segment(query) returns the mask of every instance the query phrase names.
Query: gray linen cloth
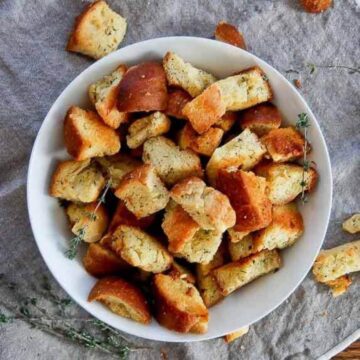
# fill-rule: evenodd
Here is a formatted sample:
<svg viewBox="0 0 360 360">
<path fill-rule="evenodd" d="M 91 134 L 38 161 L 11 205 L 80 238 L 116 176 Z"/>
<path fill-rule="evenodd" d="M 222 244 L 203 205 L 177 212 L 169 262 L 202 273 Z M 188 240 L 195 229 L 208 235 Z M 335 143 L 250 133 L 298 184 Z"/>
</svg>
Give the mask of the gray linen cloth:
<svg viewBox="0 0 360 360">
<path fill-rule="evenodd" d="M 334 199 L 331 219 L 324 246 L 331 247 L 357 238 L 341 231 L 341 220 L 359 209 L 360 149 L 359 72 L 355 73 L 339 66 L 359 67 L 359 12 L 355 0 L 335 0 L 332 8 L 323 14 L 315 15 L 304 13 L 296 0 L 245 0 L 241 1 L 171 0 L 109 0 L 110 6 L 128 19 L 128 30 L 123 46 L 147 39 L 172 35 L 187 35 L 211 38 L 217 21 L 224 19 L 237 25 L 244 34 L 250 51 L 280 70 L 289 80 L 300 79 L 303 87 L 301 91 L 319 121 L 330 151 L 334 181 Z M 29 223 L 26 204 L 26 179 L 29 156 L 36 135 L 49 108 L 68 83 L 94 61 L 87 58 L 66 52 L 64 48 L 75 18 L 88 2 L 77 0 L 0 0 L 0 250 L 0 271 L 3 275 L 0 290 L 0 310 L 6 312 L 19 305 L 21 296 L 35 297 L 47 307 L 42 291 L 38 287 L 45 273 L 49 276 L 53 293 L 61 298 L 67 296 L 50 275 L 37 249 Z M 355 273 L 350 291 L 334 300 L 326 288 L 315 283 L 310 273 L 295 293 L 275 311 L 251 327 L 247 336 L 227 346 L 222 339 L 186 344 L 169 344 L 150 341 L 128 336 L 134 343 L 152 348 L 152 350 L 131 352 L 131 359 L 160 359 L 160 348 L 172 359 L 314 359 L 328 351 L 360 327 L 359 275 Z M 81 359 L 110 358 L 107 354 L 86 348 L 73 342 L 30 327 L 28 323 L 18 319 L 0 327 L 0 359 Z M 67 312 L 67 316 L 81 322 L 89 317 L 84 311 L 73 304 Z M 311 75 L 307 63 L 317 64 L 316 71 Z"/>
</svg>

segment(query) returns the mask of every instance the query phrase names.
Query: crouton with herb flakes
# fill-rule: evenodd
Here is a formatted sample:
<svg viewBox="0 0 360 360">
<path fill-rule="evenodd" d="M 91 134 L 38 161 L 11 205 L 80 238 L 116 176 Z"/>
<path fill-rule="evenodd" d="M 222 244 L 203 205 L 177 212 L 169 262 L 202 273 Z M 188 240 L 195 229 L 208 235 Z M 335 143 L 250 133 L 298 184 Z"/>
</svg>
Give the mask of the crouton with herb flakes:
<svg viewBox="0 0 360 360">
<path fill-rule="evenodd" d="M 249 234 L 241 238 L 240 240 L 234 241 L 234 236 L 236 236 L 236 231 L 232 230 L 234 229 L 229 229 L 228 231 L 229 237 L 228 248 L 230 256 L 232 261 L 236 261 L 246 257 L 253 254 L 257 252 L 253 241 L 253 235 Z"/>
<path fill-rule="evenodd" d="M 360 213 L 356 214 L 355 214 L 342 223 L 342 229 L 352 234 L 354 234 L 360 232 Z"/>
<path fill-rule="evenodd" d="M 171 89 L 168 94 L 168 103 L 165 112 L 168 116 L 170 116 L 174 117 L 178 119 L 186 119 L 182 112 L 183 107 L 190 101 L 192 100 L 192 97 L 185 91 L 181 89 Z"/>
<path fill-rule="evenodd" d="M 348 289 L 352 283 L 352 281 L 348 275 L 344 275 L 334 280 L 332 280 L 325 282 L 325 283 L 330 289 L 332 293 L 333 297 L 337 297 L 345 293 Z"/>
</svg>

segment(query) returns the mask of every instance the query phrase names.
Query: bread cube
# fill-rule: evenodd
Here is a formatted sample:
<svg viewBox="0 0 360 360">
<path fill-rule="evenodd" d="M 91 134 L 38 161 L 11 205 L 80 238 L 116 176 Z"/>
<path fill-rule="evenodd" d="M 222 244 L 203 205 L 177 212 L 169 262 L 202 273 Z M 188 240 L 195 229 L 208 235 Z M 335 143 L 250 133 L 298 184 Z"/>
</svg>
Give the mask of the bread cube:
<svg viewBox="0 0 360 360">
<path fill-rule="evenodd" d="M 255 245 L 253 241 L 253 235 L 249 234 L 244 237 L 238 241 L 234 242 L 232 241 L 235 231 L 231 229 L 228 230 L 230 240 L 228 243 L 228 248 L 230 256 L 232 261 L 237 261 L 248 256 L 257 252 Z"/>
<path fill-rule="evenodd" d="M 157 173 L 165 184 L 172 185 L 185 178 L 192 176 L 198 176 L 202 177 L 202 169 L 199 157 L 191 151 L 187 150 L 182 150 L 170 140 L 161 136 L 151 138 L 144 143 L 143 158 L 144 163 L 151 164 L 155 167 Z"/>
<path fill-rule="evenodd" d="M 90 203 L 96 200 L 100 196 L 101 192 L 105 185 L 105 179 L 95 165 L 90 163 L 90 160 L 78 161 L 73 161 L 63 161 L 59 162 L 52 176 L 49 192 L 51 196 L 77 202 Z"/>
<path fill-rule="evenodd" d="M 192 332 L 203 333 L 207 331 L 208 315 L 208 311 L 196 287 L 182 279 L 162 274 L 157 274 L 154 278 L 155 310 L 155 316 L 158 322 L 163 326 L 169 329 L 184 333 Z"/>
<path fill-rule="evenodd" d="M 235 123 L 237 119 L 237 113 L 235 112 L 227 111 L 214 125 L 214 127 L 217 127 L 223 130 L 225 134 L 227 132 L 232 128 Z"/>
<path fill-rule="evenodd" d="M 120 150 L 120 140 L 118 135 L 115 130 L 105 125 L 99 116 L 95 112 L 84 110 L 78 107 L 72 106 L 68 111 L 64 123 L 64 138 L 65 146 L 69 154 L 79 161 L 95 157 L 101 157 L 107 155 L 112 155 L 116 153 Z"/>
<path fill-rule="evenodd" d="M 179 87 L 183 89 L 187 92 L 193 97 L 197 96 L 201 93 L 210 85 L 216 81 L 216 78 L 212 75 L 191 65 L 190 63 L 186 63 L 181 57 L 176 54 L 172 52 L 167 52 L 163 59 L 163 64 L 166 74 L 169 85 Z"/>
<path fill-rule="evenodd" d="M 353 234 L 360 232 L 360 213 L 356 214 L 355 214 L 346 220 L 342 225 L 343 230 Z"/>
<path fill-rule="evenodd" d="M 352 281 L 348 275 L 344 275 L 334 280 L 328 281 L 325 283 L 330 289 L 334 298 L 339 296 L 345 293 L 352 283 Z"/>
<path fill-rule="evenodd" d="M 169 91 L 168 96 L 168 103 L 165 112 L 168 116 L 170 116 L 174 117 L 178 119 L 186 119 L 182 112 L 183 107 L 190 101 L 192 100 L 192 97 L 185 91 L 181 89 L 173 89 Z"/>
<path fill-rule="evenodd" d="M 196 283 L 196 279 L 195 277 L 189 269 L 184 266 L 180 265 L 177 261 L 173 261 L 169 271 L 165 274 L 172 277 L 177 278 L 177 277 L 182 279 L 190 283 L 194 284 Z"/>
<path fill-rule="evenodd" d="M 120 183 L 115 192 L 115 196 L 122 200 L 130 211 L 138 218 L 142 218 L 155 213 L 165 208 L 169 200 L 169 193 L 157 175 L 153 166 L 152 165 L 144 164 L 127 174 Z"/>
<path fill-rule="evenodd" d="M 127 26 L 126 19 L 121 16 L 109 8 L 105 1 L 100 0 L 89 4 L 82 14 L 76 18 L 75 26 L 67 45 L 67 50 L 80 53 L 96 59 L 98 59 L 108 54 L 117 49 L 117 48 L 122 41 L 125 35 Z"/>
<path fill-rule="evenodd" d="M 230 241 L 234 243 L 240 242 L 242 240 L 248 235 L 250 234 L 250 231 L 238 231 L 233 228 L 229 228 L 231 229 L 228 229 L 228 236 Z"/>
<path fill-rule="evenodd" d="M 217 24 L 215 32 L 215 39 L 232 45 L 246 50 L 246 45 L 243 36 L 235 26 L 226 22 L 222 21 L 221 21 Z"/>
</svg>

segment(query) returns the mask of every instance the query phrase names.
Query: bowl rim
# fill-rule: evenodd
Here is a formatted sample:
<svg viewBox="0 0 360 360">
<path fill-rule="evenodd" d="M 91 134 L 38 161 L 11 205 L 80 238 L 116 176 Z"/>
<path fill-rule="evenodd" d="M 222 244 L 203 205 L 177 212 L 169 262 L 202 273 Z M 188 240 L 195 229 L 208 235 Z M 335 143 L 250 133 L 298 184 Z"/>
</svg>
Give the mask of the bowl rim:
<svg viewBox="0 0 360 360">
<path fill-rule="evenodd" d="M 39 129 L 32 147 L 28 168 L 26 187 L 26 196 L 29 219 L 34 239 L 41 255 L 47 267 L 59 285 L 76 304 L 96 318 L 107 323 L 92 309 L 86 308 L 81 304 L 79 300 L 69 293 L 67 286 L 63 284 L 49 260 L 43 250 L 36 235 L 34 223 L 35 222 L 31 208 L 30 193 L 29 186 L 31 182 L 32 174 L 32 165 L 35 160 L 35 149 L 37 148 L 41 133 L 45 128 L 44 124 L 48 121 L 49 116 L 62 96 L 79 78 L 84 77 L 95 67 L 98 66 L 112 57 L 116 58 L 118 53 L 126 51 L 133 48 L 155 42 L 170 41 L 175 41 L 182 40 L 200 43 L 214 42 L 219 44 L 230 51 L 236 51 L 245 53 L 254 59 L 261 67 L 262 63 L 271 68 L 282 81 L 287 83 L 295 92 L 301 104 L 314 120 L 314 125 L 316 126 L 320 136 L 318 140 L 322 145 L 324 149 L 326 165 L 329 175 L 329 179 L 324 179 L 328 181 L 329 193 L 329 206 L 326 210 L 326 220 L 323 232 L 322 240 L 318 245 L 311 260 L 311 264 L 300 278 L 289 290 L 285 296 L 264 313 L 247 325 L 252 325 L 265 317 L 281 305 L 297 288 L 303 281 L 309 272 L 324 242 L 329 223 L 331 213 L 333 198 L 333 178 L 330 157 L 323 133 L 316 118 L 305 100 L 292 83 L 285 78 L 278 70 L 268 63 L 255 55 L 244 50 L 216 40 L 199 37 L 189 36 L 170 36 L 149 39 L 131 44 L 123 47 L 99 60 L 91 64 L 76 76 L 60 93 L 49 109 Z M 203 334 L 185 338 L 181 338 L 181 335 L 189 335 L 178 333 L 178 338 L 164 338 L 160 336 L 153 336 L 150 330 L 147 337 L 138 334 L 134 331 L 123 329 L 117 329 L 119 330 L 138 337 L 151 340 L 172 342 L 176 343 L 202 341 L 220 337 L 225 335 L 230 332 L 222 333 L 216 336 Z M 236 328 L 231 331 L 236 331 Z"/>
</svg>

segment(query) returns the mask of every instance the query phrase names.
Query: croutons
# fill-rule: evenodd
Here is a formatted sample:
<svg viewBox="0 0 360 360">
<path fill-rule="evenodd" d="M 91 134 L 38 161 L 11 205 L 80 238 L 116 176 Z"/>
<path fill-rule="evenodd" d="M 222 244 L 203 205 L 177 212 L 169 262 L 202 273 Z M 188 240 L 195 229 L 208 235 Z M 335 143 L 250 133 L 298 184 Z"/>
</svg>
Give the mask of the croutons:
<svg viewBox="0 0 360 360">
<path fill-rule="evenodd" d="M 313 268 L 313 273 L 317 281 L 325 283 L 336 279 L 342 276 L 352 272 L 360 271 L 360 239 L 328 250 L 322 250 L 315 261 Z"/>
<path fill-rule="evenodd" d="M 127 144 L 130 149 L 134 149 L 142 145 L 149 138 L 164 134 L 168 132 L 170 128 L 171 124 L 170 119 L 164 114 L 158 111 L 153 113 L 148 116 L 138 119 L 133 122 L 128 129 L 128 134 L 126 138 L 127 140 Z"/>
<path fill-rule="evenodd" d="M 271 224 L 267 227 L 256 232 L 253 239 L 254 244 L 254 248 L 258 251 L 265 249 L 271 250 L 276 248 L 278 249 L 282 249 L 292 245 L 302 234 L 304 230 L 303 220 L 301 214 L 297 208 L 296 203 L 290 203 L 290 204 L 273 207 Z"/>
<path fill-rule="evenodd" d="M 224 131 L 219 128 L 211 128 L 204 133 L 200 135 L 196 133 L 193 129 L 190 124 L 186 124 L 180 132 L 179 141 L 179 145 L 181 149 L 190 149 L 197 153 L 201 155 L 207 156 L 211 156 L 212 154 L 219 145 L 221 141 Z"/>
<path fill-rule="evenodd" d="M 253 235 L 249 234 L 245 236 L 238 241 L 232 241 L 236 233 L 233 229 L 229 229 L 228 231 L 229 237 L 228 248 L 230 256 L 232 261 L 236 261 L 246 257 L 257 252 L 253 241 Z"/>
<path fill-rule="evenodd" d="M 67 50 L 69 51 L 76 52 L 98 59 L 117 49 L 117 48 L 122 41 L 125 35 L 127 26 L 126 19 L 121 16 L 109 8 L 105 1 L 100 0 L 92 3 L 87 7 L 81 15 L 77 17 L 74 28 L 67 45 Z"/>
<path fill-rule="evenodd" d="M 352 281 L 348 275 L 344 275 L 334 280 L 329 281 L 324 284 L 328 285 L 332 293 L 333 297 L 336 297 L 341 295 L 344 294 L 352 283 Z"/>
<path fill-rule="evenodd" d="M 265 104 L 260 104 L 245 110 L 241 112 L 239 117 L 240 125 L 243 130 L 249 128 L 252 132 L 256 133 L 260 137 L 265 135 L 271 130 L 279 128 L 282 122 L 282 118 L 280 113 L 276 106 L 270 103 L 263 103 Z"/>
<path fill-rule="evenodd" d="M 248 333 L 249 329 L 249 326 L 247 326 L 242 328 L 232 333 L 226 334 L 224 337 L 224 341 L 228 344 L 231 342 Z"/>
<path fill-rule="evenodd" d="M 151 316 L 148 304 L 146 299 L 140 290 L 134 285 L 118 277 L 107 277 L 97 281 L 97 282 L 90 292 L 88 299 L 89 302 L 98 301 L 102 303 L 110 309 L 114 313 L 121 316 L 147 325 L 151 320 Z"/>
<path fill-rule="evenodd" d="M 356 214 L 355 214 L 346 220 L 342 225 L 343 230 L 344 230 L 352 234 L 354 234 L 360 232 L 360 213 Z"/>
<path fill-rule="evenodd" d="M 260 162 L 266 152 L 265 146 L 261 143 L 256 134 L 252 133 L 249 129 L 245 129 L 241 134 L 215 150 L 206 166 L 206 172 L 209 180 L 213 187 L 216 183 L 216 180 L 219 170 L 231 167 L 240 168 L 244 170 L 248 170 L 255 166 L 259 162 Z"/>
<path fill-rule="evenodd" d="M 96 277 L 100 277 L 108 275 L 115 275 L 129 269 L 129 264 L 119 257 L 112 251 L 99 243 L 91 243 L 88 247 L 85 255 L 83 259 L 83 265 L 87 272 Z"/>
<path fill-rule="evenodd" d="M 126 206 L 136 217 L 140 218 L 148 216 L 157 212 L 165 208 L 169 200 L 169 193 L 157 175 L 153 166 L 148 164 L 144 164 L 130 172 L 123 178 L 115 192 L 115 196 L 123 200 Z"/>
<path fill-rule="evenodd" d="M 161 136 L 151 138 L 145 142 L 143 153 L 143 161 L 148 164 L 152 164 L 155 168 L 157 173 L 164 182 L 168 185 L 172 185 L 185 178 L 191 176 L 198 176 L 202 177 L 202 170 L 199 157 L 191 151 L 187 150 L 181 150 L 173 141 Z"/>
<path fill-rule="evenodd" d="M 229 240 L 234 243 L 236 243 L 240 241 L 246 237 L 248 234 L 249 236 L 250 231 L 237 231 L 233 228 L 229 229 L 228 230 Z"/>
<path fill-rule="evenodd" d="M 307 12 L 314 13 L 319 13 L 328 9 L 332 4 L 332 0 L 300 0 L 300 2 L 303 7 Z"/>
<path fill-rule="evenodd" d="M 92 84 L 90 86 L 88 91 L 90 100 L 95 107 L 98 113 L 106 125 L 116 129 L 123 123 L 128 120 L 128 114 L 118 111 L 117 106 L 118 86 L 127 69 L 125 65 L 120 65 L 115 71 Z"/>
<path fill-rule="evenodd" d="M 204 230 L 215 230 L 221 233 L 235 224 L 235 213 L 227 197 L 216 189 L 206 186 L 206 183 L 200 179 L 195 177 L 190 177 L 179 182 L 171 189 L 170 194 L 171 198 L 181 206 Z"/>
<path fill-rule="evenodd" d="M 268 195 L 271 202 L 275 205 L 283 205 L 292 201 L 301 193 L 303 188 L 302 184 L 304 184 L 304 190 L 311 192 L 315 187 L 318 176 L 316 170 L 312 168 L 305 172 L 302 166 L 295 164 L 289 164 L 269 163 L 265 162 L 258 165 L 254 170 L 256 174 L 266 178 L 268 186 Z"/>
<path fill-rule="evenodd" d="M 220 21 L 217 25 L 216 27 L 215 34 L 215 39 L 232 45 L 246 50 L 246 45 L 243 36 L 235 26 L 224 21 Z"/>
<path fill-rule="evenodd" d="M 223 133 L 230 131 L 233 126 L 235 123 L 237 119 L 237 115 L 236 112 L 228 111 L 214 124 L 214 127 L 217 127 L 223 130 L 225 132 Z"/>
<path fill-rule="evenodd" d="M 194 284 L 196 283 L 196 279 L 192 272 L 185 267 L 174 261 L 173 262 L 171 265 L 170 270 L 165 274 L 176 278 L 177 277 L 181 278 L 181 279 L 185 280 L 190 283 Z"/>
<path fill-rule="evenodd" d="M 272 206 L 266 194 L 266 182 L 264 178 L 256 176 L 253 172 L 245 172 L 241 170 L 233 171 L 230 169 L 226 170 L 220 170 L 217 182 L 217 188 L 229 197 L 231 204 L 236 213 L 236 224 L 233 229 L 237 231 L 248 232 L 255 231 L 263 228 L 269 225 L 272 219 L 272 214 L 271 212 Z"/>
<path fill-rule="evenodd" d="M 145 271 L 156 273 L 162 272 L 168 269 L 172 262 L 172 257 L 158 240 L 146 233 L 141 229 L 126 225 L 120 225 L 114 232 L 112 236 L 110 245 L 113 251 L 131 265 L 139 268 Z"/>
<path fill-rule="evenodd" d="M 112 155 L 116 153 L 120 150 L 120 140 L 118 135 L 115 130 L 105 125 L 99 116 L 95 112 L 84 110 L 73 105 L 68 111 L 64 123 L 64 140 L 67 151 L 71 155 L 78 161 L 99 156 Z"/>
<path fill-rule="evenodd" d="M 52 177 L 49 191 L 51 196 L 64 199 L 70 201 L 89 203 L 95 201 L 99 196 L 105 184 L 105 179 L 95 165 L 90 163 L 90 160 L 86 160 L 82 161 L 63 161 L 59 162 Z"/>
<path fill-rule="evenodd" d="M 265 145 L 271 157 L 274 162 L 283 162 L 292 161 L 303 157 L 304 153 L 304 149 L 305 141 L 302 135 L 292 127 L 286 128 L 280 128 L 271 130 L 270 132 L 261 138 L 262 143 Z"/>
<path fill-rule="evenodd" d="M 191 332 L 203 333 L 207 331 L 208 315 L 208 311 L 196 287 L 182 279 L 162 274 L 157 274 L 154 278 L 155 310 L 155 317 L 160 324 L 169 329 L 184 333 Z"/>
<path fill-rule="evenodd" d="M 169 91 L 168 96 L 168 103 L 165 112 L 168 116 L 170 116 L 174 117 L 178 119 L 186 119 L 182 112 L 183 107 L 190 101 L 192 100 L 192 97 L 185 91 L 181 89 L 173 89 Z"/>
<path fill-rule="evenodd" d="M 77 236 L 81 235 L 83 241 L 90 243 L 100 240 L 103 234 L 106 230 L 108 225 L 109 219 L 105 207 L 101 204 L 99 205 L 95 202 L 87 204 L 82 204 L 72 203 L 66 208 L 66 212 L 69 219 L 71 226 L 71 232 Z"/>
<path fill-rule="evenodd" d="M 189 120 L 193 128 L 200 134 L 206 131 L 224 115 L 226 111 L 235 111 L 242 110 L 263 102 L 268 101 L 272 98 L 272 92 L 266 77 L 260 68 L 256 67 L 247 69 L 238 74 L 218 81 L 210 86 L 198 96 L 186 105 L 183 109 L 183 113 Z"/>
<path fill-rule="evenodd" d="M 119 85 L 117 106 L 119 111 L 126 112 L 155 111 L 161 111 L 166 109 L 167 105 L 167 97 L 166 76 L 163 68 L 160 63 L 152 62 L 148 62 L 130 67 L 123 77 Z"/>
<path fill-rule="evenodd" d="M 124 176 L 142 164 L 142 162 L 135 159 L 125 154 L 119 154 L 121 153 L 115 155 L 106 157 L 96 158 L 96 160 L 100 165 L 107 177 L 110 181 L 111 187 L 112 189 L 116 189 L 119 185 Z"/>
<path fill-rule="evenodd" d="M 235 262 L 230 263 L 214 270 L 213 273 L 222 294 L 226 296 L 234 291 L 259 277 L 276 270 L 281 266 L 281 259 L 277 250 L 264 250 L 260 252 Z"/>
<path fill-rule="evenodd" d="M 186 63 L 181 57 L 176 54 L 172 52 L 167 52 L 163 59 L 163 65 L 167 76 L 168 84 L 172 86 L 176 86 L 181 88 L 188 92 L 193 98 L 197 96 L 204 91 L 203 90 L 216 81 L 216 78 L 212 75 L 202 70 L 196 68 L 189 63 Z"/>
</svg>

